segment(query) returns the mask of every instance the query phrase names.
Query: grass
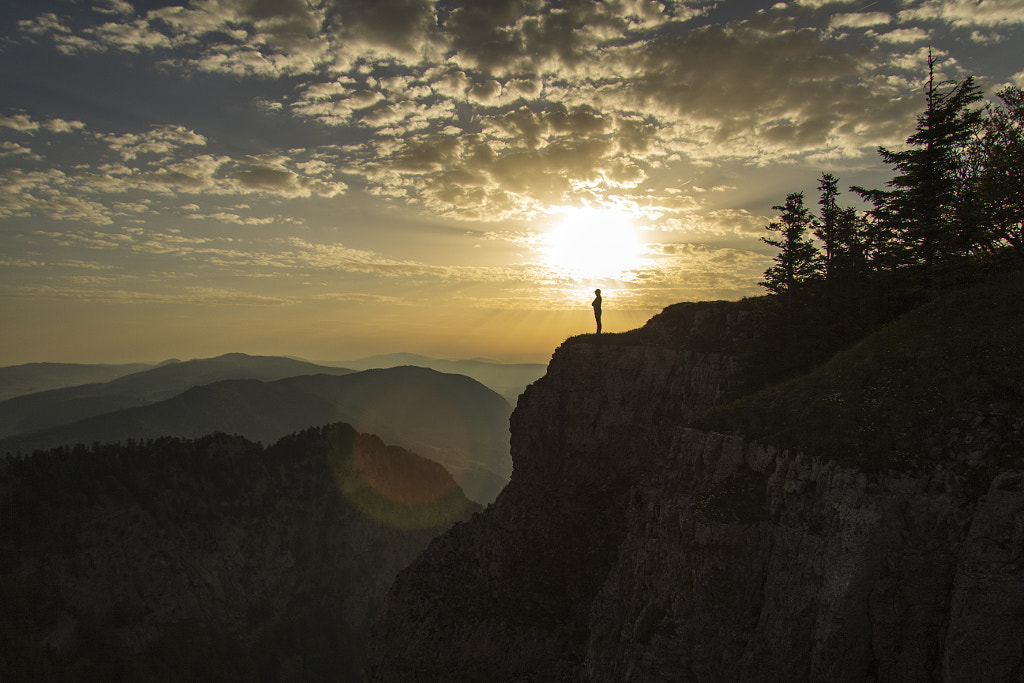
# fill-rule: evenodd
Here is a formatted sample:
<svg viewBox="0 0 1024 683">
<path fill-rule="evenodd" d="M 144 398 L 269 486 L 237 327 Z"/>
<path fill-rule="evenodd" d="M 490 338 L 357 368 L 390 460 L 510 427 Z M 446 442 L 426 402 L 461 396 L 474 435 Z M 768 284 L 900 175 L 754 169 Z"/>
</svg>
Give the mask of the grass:
<svg viewBox="0 0 1024 683">
<path fill-rule="evenodd" d="M 698 428 L 742 435 L 869 470 L 902 470 L 932 467 L 940 463 L 977 466 L 1009 460 L 1021 461 L 1024 414 L 1024 273 L 998 275 L 979 285 L 949 293 L 910 312 L 806 374 L 718 406 L 694 422 Z"/>
</svg>

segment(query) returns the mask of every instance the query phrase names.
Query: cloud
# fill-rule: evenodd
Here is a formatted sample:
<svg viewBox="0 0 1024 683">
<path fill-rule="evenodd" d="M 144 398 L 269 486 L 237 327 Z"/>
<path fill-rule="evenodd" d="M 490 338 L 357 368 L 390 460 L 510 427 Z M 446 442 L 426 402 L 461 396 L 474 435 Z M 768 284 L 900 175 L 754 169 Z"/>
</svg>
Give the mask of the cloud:
<svg viewBox="0 0 1024 683">
<path fill-rule="evenodd" d="M 293 78 L 293 91 L 261 97 L 261 110 L 290 114 L 298 122 L 328 124 L 352 144 L 289 152 L 277 160 L 216 153 L 213 140 L 191 128 L 164 126 L 142 133 L 105 133 L 101 138 L 119 157 L 120 169 L 94 167 L 69 178 L 65 188 L 101 192 L 143 191 L 165 196 L 255 194 L 281 199 L 340 196 L 353 184 L 371 194 L 456 219 L 495 221 L 539 215 L 548 205 L 638 192 L 661 170 L 684 164 L 699 168 L 724 162 L 760 166 L 781 161 L 873 157 L 877 145 L 902 141 L 918 105 L 904 96 L 910 85 L 902 70 L 912 64 L 862 47 L 864 39 L 897 46 L 922 40 L 923 30 L 908 25 L 874 38 L 871 31 L 859 32 L 856 50 L 835 31 L 796 24 L 787 5 L 727 24 L 706 23 L 703 15 L 711 6 L 638 0 L 557 3 L 487 0 L 451 7 L 424 0 L 319 3 L 308 0 L 195 0 L 188 4 L 131 13 L 117 0 L 101 7 L 104 23 L 79 30 L 68 19 L 47 13 L 21 26 L 25 35 L 88 43 L 90 50 L 152 51 L 168 70 L 200 70 L 242 77 Z M 805 0 L 799 18 L 811 15 L 835 28 L 883 26 L 891 21 L 885 12 L 840 12 L 856 5 Z M 663 195 L 636 201 L 648 211 L 670 216 L 693 208 L 694 198 Z M 32 125 L 14 114 L 7 127 Z M 935 3 L 924 3 L 919 11 L 937 11 Z"/>
<path fill-rule="evenodd" d="M 974 26 L 997 27 L 1015 25 L 1024 25 L 1024 0 L 928 0 L 919 6 L 900 12 L 899 17 L 901 22 L 924 20 L 939 20 L 959 26 Z"/>
<path fill-rule="evenodd" d="M 134 13 L 134 7 L 126 0 L 101 0 L 92 7 L 93 11 L 103 14 L 118 14 L 130 16 Z"/>
<path fill-rule="evenodd" d="M 466 68 L 422 73 L 415 82 L 428 82 L 432 96 L 460 98 L 479 107 L 477 133 L 467 135 L 462 126 L 391 140 L 377 140 L 367 156 L 372 193 L 416 199 L 437 212 L 471 218 L 490 218 L 495 220 L 601 186 L 607 191 L 638 186 L 648 177 L 648 168 L 660 166 L 674 155 L 696 161 L 733 157 L 759 163 L 800 155 L 861 156 L 912 120 L 913 108 L 883 73 L 884 63 L 873 64 L 824 41 L 824 34 L 810 29 L 796 29 L 783 20 L 708 26 L 651 41 L 642 37 L 605 45 L 591 34 L 574 42 L 573 50 L 594 49 L 584 77 L 565 70 L 529 90 L 534 99 L 504 100 L 503 93 L 530 81 L 495 68 L 485 81 L 473 81 Z M 523 6 L 492 3 L 484 9 L 462 8 L 445 25 L 457 36 L 504 36 L 492 48 L 516 54 L 518 41 L 527 41 Z M 327 97 L 339 118 L 355 118 L 356 108 L 345 104 L 350 84 L 340 83 L 316 91 L 327 114 Z M 391 90 L 381 88 L 373 106 L 392 112 L 398 104 Z M 425 122 L 443 123 L 426 110 Z M 378 125 L 372 117 L 362 116 L 362 124 Z M 486 84 L 487 96 L 472 95 Z"/>
<path fill-rule="evenodd" d="M 152 127 L 150 131 L 142 134 L 100 135 L 99 138 L 105 142 L 126 161 L 133 160 L 140 155 L 151 154 L 165 155 L 178 148 L 186 145 L 195 146 L 204 146 L 207 142 L 206 138 L 182 126 L 164 125 Z"/>
<path fill-rule="evenodd" d="M 252 216 L 245 217 L 233 212 L 220 211 L 215 213 L 205 214 L 192 213 L 187 216 L 190 220 L 213 220 L 225 223 L 241 225 L 264 225 L 276 223 L 276 219 L 272 217 L 265 217 L 261 218 Z"/>
<path fill-rule="evenodd" d="M 35 258 L 31 259 L 23 258 L 0 258 L 0 265 L 7 267 L 25 268 L 39 270 L 65 269 L 95 271 L 110 271 L 114 266 L 76 259 L 62 260 L 46 260 Z"/>
<path fill-rule="evenodd" d="M 441 43 L 433 3 L 427 0 L 377 0 L 373 2 L 340 2 L 334 4 L 332 13 L 328 15 L 329 31 L 334 44 L 359 46 L 364 49 L 380 49 L 389 54 L 418 55 Z"/>
<path fill-rule="evenodd" d="M 389 258 L 370 250 L 349 248 L 342 244 L 317 242 L 293 236 L 258 241 L 248 240 L 242 241 L 212 234 L 185 234 L 178 230 L 127 229 L 37 230 L 31 233 L 34 250 L 51 254 L 48 259 L 34 261 L 46 269 L 56 264 L 68 262 L 64 250 L 79 256 L 86 250 L 97 254 L 93 262 L 96 268 L 122 272 L 125 256 L 146 254 L 155 272 L 162 267 L 175 273 L 190 269 L 201 275 L 214 268 L 219 276 L 231 274 L 249 277 L 279 277 L 292 279 L 298 274 L 357 274 L 389 279 L 410 278 L 415 280 L 485 282 L 521 280 L 526 277 L 520 269 L 507 267 L 439 266 L 414 261 Z M 205 217 L 234 223 L 231 216 L 210 215 Z"/>
<path fill-rule="evenodd" d="M 382 304 L 401 305 L 410 305 L 413 303 L 403 298 L 393 296 L 374 294 L 350 292 L 341 292 L 339 293 L 316 294 L 310 298 L 314 301 L 323 301 L 335 303 L 348 303 L 364 305 L 378 305 Z"/>
<path fill-rule="evenodd" d="M 44 130 L 74 137 L 73 144 L 94 151 L 97 140 L 104 145 L 99 154 L 73 166 L 58 163 L 15 141 L 0 141 L 0 154 L 13 167 L 0 171 L 0 218 L 39 216 L 61 221 L 81 221 L 104 227 L 127 217 L 133 220 L 145 213 L 158 213 L 166 202 L 182 195 L 208 198 L 253 195 L 279 199 L 339 196 L 347 191 L 347 185 L 336 176 L 336 168 L 319 152 L 298 149 L 287 153 L 233 156 L 192 153 L 209 145 L 207 137 L 185 126 L 161 125 L 140 133 L 91 133 L 83 125 L 61 119 L 36 120 L 24 114 L 12 114 L 3 119 L 9 129 L 39 136 Z M 266 217 L 253 216 L 233 218 L 224 213 L 218 219 L 253 225 L 267 222 Z M 49 155 L 55 148 L 45 144 L 32 146 Z"/>
<path fill-rule="evenodd" d="M 58 170 L 40 171 L 24 171 L 20 169 L 9 169 L 0 173 L 0 218 L 39 215 L 62 221 L 68 220 L 89 222 L 98 225 L 112 224 L 111 209 L 104 204 L 66 191 L 69 177 Z"/>
<path fill-rule="evenodd" d="M 191 45 L 199 51 L 181 65 L 242 76 L 272 76 L 290 73 L 324 73 L 301 87 L 286 107 L 294 114 L 338 126 L 359 126 L 390 136 L 421 133 L 430 137 L 455 121 L 452 134 L 465 134 L 460 103 L 472 104 L 491 137 L 501 138 L 509 151 L 496 150 L 497 173 L 523 185 L 518 171 L 529 158 L 521 147 L 537 150 L 545 165 L 557 173 L 559 156 L 566 160 L 566 141 L 543 138 L 560 133 L 552 106 L 559 103 L 579 139 L 570 145 L 576 150 L 600 144 L 601 130 L 585 130 L 586 117 L 600 125 L 613 113 L 664 124 L 658 132 L 662 148 L 679 141 L 681 154 L 707 156 L 721 153 L 761 155 L 804 149 L 873 147 L 877 140 L 858 144 L 850 134 L 835 134 L 840 127 L 864 137 L 872 129 L 867 117 L 851 122 L 855 102 L 884 116 L 875 130 L 891 128 L 891 116 L 905 116 L 905 112 L 890 105 L 893 89 L 859 88 L 852 82 L 864 73 L 863 58 L 826 45 L 817 31 L 793 29 L 783 18 L 760 18 L 754 21 L 677 30 L 701 15 L 701 10 L 645 0 L 611 3 L 574 2 L 560 7 L 507 0 L 470 3 L 446 13 L 424 0 L 340 3 L 323 8 L 303 0 L 207 0 L 182 7 L 164 7 L 145 14 L 150 30 L 173 37 L 175 46 Z M 636 158 L 614 164 L 609 160 L 584 183 L 603 173 L 613 187 L 637 182 L 644 176 Z M 888 19 L 888 14 L 841 14 L 838 23 L 864 25 Z M 33 24 L 33 30 L 64 32 L 57 16 Z M 242 186 L 273 187 L 273 179 L 242 175 Z M 407 164 L 422 144 L 415 135 L 398 164 Z M 646 144 L 628 151 L 650 158 L 659 151 Z M 375 192 L 409 196 L 411 192 L 379 189 Z"/>
<path fill-rule="evenodd" d="M 832 6 L 853 4 L 863 0 L 795 0 L 794 4 L 816 8 L 820 8 L 826 6 Z"/>
<path fill-rule="evenodd" d="M 0 126 L 27 133 L 32 134 L 41 129 L 56 133 L 66 133 L 83 129 L 86 125 L 79 121 L 70 121 L 58 118 L 45 119 L 38 121 L 23 113 L 18 113 L 10 115 L 0 115 Z"/>
<path fill-rule="evenodd" d="M 56 118 L 52 119 L 47 119 L 41 122 L 42 127 L 54 133 L 66 133 L 83 129 L 85 128 L 85 123 L 78 121 L 68 121 L 63 119 Z"/>
<path fill-rule="evenodd" d="M 27 114 L 15 114 L 10 116 L 6 116 L 0 115 L 0 126 L 1 126 L 24 132 L 31 132 L 39 129 L 39 123 L 33 120 Z"/>
<path fill-rule="evenodd" d="M 906 28 L 898 29 L 877 35 L 879 40 L 886 43 L 913 43 L 926 41 L 930 38 L 930 34 L 923 29 L 915 27 L 913 28 Z"/>
<path fill-rule="evenodd" d="M 39 160 L 42 158 L 32 153 L 31 149 L 23 146 L 17 143 L 9 142 L 5 141 L 5 142 L 0 143 L 0 157 L 23 155 Z"/>
<path fill-rule="evenodd" d="M 231 172 L 225 185 L 225 190 L 242 193 L 255 192 L 291 198 L 305 198 L 313 196 L 331 197 L 343 194 L 347 187 L 343 182 L 327 182 L 307 176 L 273 165 L 245 164 L 252 167 Z"/>
<path fill-rule="evenodd" d="M 296 304 L 295 298 L 261 295 L 248 292 L 209 287 L 186 287 L 174 292 L 148 291 L 141 285 L 135 289 L 119 289 L 111 287 L 84 286 L 78 280 L 63 284 L 30 285 L 7 288 L 6 294 L 22 297 L 67 300 L 80 302 L 130 304 L 185 304 L 218 305 L 273 306 Z"/>
<path fill-rule="evenodd" d="M 485 73 L 500 76 L 560 70 L 569 72 L 586 70 L 595 50 L 610 42 L 652 31 L 671 22 L 685 22 L 699 15 L 702 10 L 675 3 L 659 3 L 642 0 L 613 3 L 574 2 L 558 5 L 543 3 L 525 3 L 514 0 L 489 0 L 485 2 L 467 3 L 452 12 L 444 26 L 457 62 Z"/>
<path fill-rule="evenodd" d="M 702 242 L 731 237 L 747 238 L 751 236 L 760 236 L 764 234 L 764 227 L 768 222 L 767 218 L 754 215 L 743 209 L 706 209 L 699 211 L 685 211 L 669 217 L 659 223 L 660 229 L 665 232 L 675 233 L 676 239 L 697 242 Z"/>
<path fill-rule="evenodd" d="M 644 273 L 650 291 L 638 293 L 646 305 L 650 305 L 650 296 L 663 297 L 665 287 L 676 291 L 671 300 L 702 300 L 725 295 L 733 299 L 762 293 L 757 285 L 770 259 L 762 254 L 749 250 L 730 247 L 716 247 L 704 244 L 659 244 L 661 253 L 657 257 L 657 267 Z"/>
<path fill-rule="evenodd" d="M 831 17 L 829 23 L 830 27 L 837 28 L 856 28 L 880 25 L 890 23 L 892 17 L 888 13 L 880 12 L 859 12 L 861 13 L 838 14 Z"/>
</svg>

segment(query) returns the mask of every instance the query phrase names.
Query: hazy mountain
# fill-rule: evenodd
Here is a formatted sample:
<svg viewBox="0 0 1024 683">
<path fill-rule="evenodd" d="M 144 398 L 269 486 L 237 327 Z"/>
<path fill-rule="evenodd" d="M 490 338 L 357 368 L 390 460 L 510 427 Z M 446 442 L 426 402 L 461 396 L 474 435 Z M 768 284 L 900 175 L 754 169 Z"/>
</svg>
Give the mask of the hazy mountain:
<svg viewBox="0 0 1024 683">
<path fill-rule="evenodd" d="M 156 364 L 83 364 L 42 362 L 0 367 L 0 401 L 23 395 L 85 384 L 107 382 L 131 374 L 153 368 Z"/>
<path fill-rule="evenodd" d="M 469 376 L 501 394 L 514 406 L 519 396 L 527 386 L 545 374 L 546 364 L 530 363 L 507 364 L 485 359 L 453 360 L 438 359 L 410 353 L 394 353 L 377 355 L 351 361 L 344 361 L 327 364 L 342 366 L 356 370 L 412 365 L 429 368 L 443 372 Z"/>
<path fill-rule="evenodd" d="M 292 377 L 271 382 L 255 380 L 227 380 L 193 388 L 171 398 L 146 406 L 116 410 L 65 425 L 0 440 L 0 452 L 29 452 L 65 444 L 124 441 L 169 436 L 193 438 L 216 432 L 235 434 L 269 444 L 288 434 L 310 427 L 340 421 L 350 423 L 362 432 L 376 434 L 389 443 L 406 448 L 446 466 L 471 499 L 486 503 L 494 499 L 507 482 L 511 472 L 508 437 L 509 403 L 499 395 L 471 378 L 417 367 L 397 367 L 335 376 L 323 374 Z"/>
<path fill-rule="evenodd" d="M 270 381 L 294 376 L 321 373 L 340 375 L 353 372 L 346 368 L 322 366 L 304 361 L 281 357 L 260 356 L 232 353 L 213 358 L 163 364 L 106 382 L 70 387 L 21 396 L 0 402 L 0 437 L 30 433 L 121 409 L 146 405 L 175 396 L 192 387 L 230 379 L 252 379 Z"/>
<path fill-rule="evenodd" d="M 477 510 L 440 465 L 340 423 L 291 435 L 266 449 L 238 437 L 211 435 L 195 441 L 165 438 L 149 442 L 47 452 L 25 459 L 0 460 L 0 681 L 359 681 L 367 629 L 393 577 L 438 534 Z"/>
</svg>

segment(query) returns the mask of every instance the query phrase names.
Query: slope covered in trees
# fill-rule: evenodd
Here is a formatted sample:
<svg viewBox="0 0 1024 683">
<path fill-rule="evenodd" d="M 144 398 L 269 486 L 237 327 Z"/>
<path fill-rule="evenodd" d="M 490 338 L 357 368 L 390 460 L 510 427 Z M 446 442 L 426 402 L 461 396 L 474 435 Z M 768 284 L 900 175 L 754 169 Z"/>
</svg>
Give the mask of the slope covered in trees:
<svg viewBox="0 0 1024 683">
<path fill-rule="evenodd" d="M 340 423 L 294 434 L 265 449 L 245 439 L 219 434 L 192 440 L 172 438 L 60 449 L 0 461 L 0 679 L 6 681 L 73 680 L 219 681 L 236 680 L 358 680 L 367 629 L 392 578 L 442 531 L 478 510 L 440 465 Z"/>
<path fill-rule="evenodd" d="M 937 80 L 935 60 L 931 56 L 924 86 L 925 109 L 918 115 L 915 129 L 901 149 L 878 148 L 880 157 L 895 173 L 884 189 L 850 187 L 866 205 L 863 211 L 840 205 L 839 177 L 825 171 L 819 178 L 818 215 L 809 211 L 802 192 L 789 193 L 784 204 L 775 207 L 780 217 L 765 227 L 772 234 L 762 240 L 779 249 L 760 284 L 769 292 L 764 340 L 754 364 L 761 367 L 764 384 L 806 371 L 877 327 L 949 290 L 974 283 L 995 272 L 1018 270 L 1024 267 L 1024 92 L 1011 86 L 998 92 L 998 102 L 979 106 L 983 95 L 971 76 L 958 82 Z"/>
<path fill-rule="evenodd" d="M 803 375 L 770 386 L 713 409 L 693 423 L 701 429 L 729 433 L 869 470 L 914 470 L 939 465 L 953 471 L 998 467 L 1010 462 L 1019 467 L 1024 444 L 1024 330 L 1024 273 L 997 274 L 974 286 L 946 293 L 905 315 Z"/>
</svg>

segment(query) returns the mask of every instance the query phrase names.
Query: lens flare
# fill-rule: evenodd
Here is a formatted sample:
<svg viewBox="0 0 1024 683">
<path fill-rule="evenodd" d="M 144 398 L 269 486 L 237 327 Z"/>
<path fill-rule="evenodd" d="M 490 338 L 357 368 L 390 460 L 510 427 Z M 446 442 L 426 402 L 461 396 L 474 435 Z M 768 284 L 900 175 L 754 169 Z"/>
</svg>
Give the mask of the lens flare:
<svg viewBox="0 0 1024 683">
<path fill-rule="evenodd" d="M 327 434 L 327 459 L 338 488 L 352 506 L 367 516 L 394 528 L 419 528 L 442 527 L 466 516 L 472 510 L 472 503 L 463 495 L 452 476 L 438 463 L 418 456 L 400 447 L 387 445 L 376 435 L 359 433 L 348 424 L 338 423 L 330 427 Z"/>
</svg>

